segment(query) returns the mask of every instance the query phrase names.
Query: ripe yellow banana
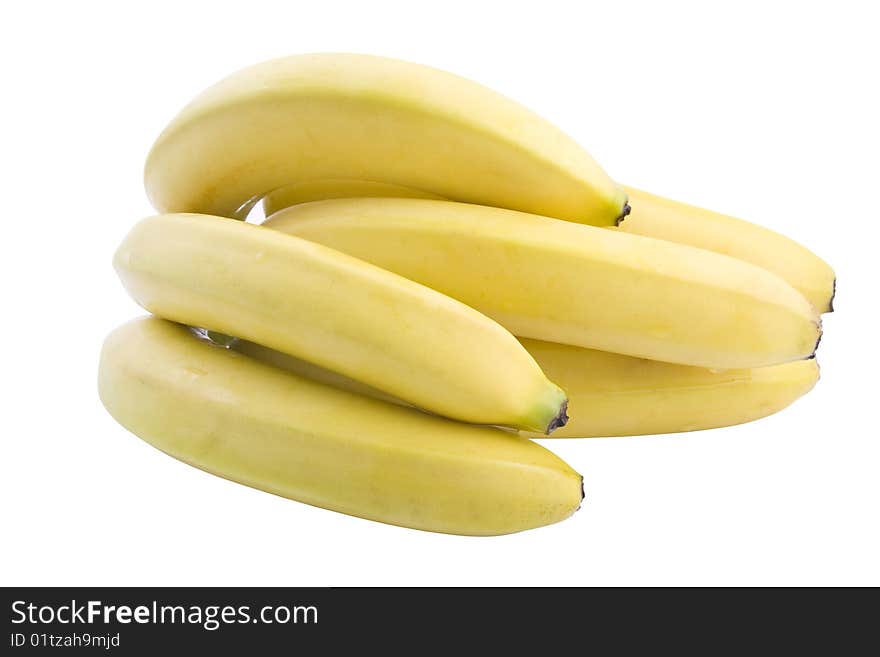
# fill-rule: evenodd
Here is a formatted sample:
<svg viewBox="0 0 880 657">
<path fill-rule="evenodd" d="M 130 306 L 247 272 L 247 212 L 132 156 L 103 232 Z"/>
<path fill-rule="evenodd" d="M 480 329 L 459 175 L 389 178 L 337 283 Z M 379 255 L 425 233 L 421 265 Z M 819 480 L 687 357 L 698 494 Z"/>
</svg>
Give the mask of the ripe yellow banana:
<svg viewBox="0 0 880 657">
<path fill-rule="evenodd" d="M 740 424 L 761 418 L 781 410 L 812 389 L 818 379 L 819 369 L 815 358 L 772 366 L 750 369 L 712 370 L 647 360 L 553 343 L 525 339 L 521 341 L 548 375 L 567 392 L 572 420 L 552 436 L 561 438 L 638 435 L 682 432 Z"/>
<path fill-rule="evenodd" d="M 614 230 L 680 243 L 727 255 L 759 266 L 780 276 L 807 298 L 819 312 L 831 312 L 835 286 L 835 273 L 827 263 L 797 242 L 781 234 L 753 223 L 658 196 L 630 187 L 624 186 L 633 210 Z M 263 199 L 266 217 L 287 207 L 306 202 L 343 198 L 370 197 L 414 198 L 446 200 L 426 192 L 409 188 L 355 180 L 330 180 L 283 187 Z"/>
<path fill-rule="evenodd" d="M 551 438 L 583 438 L 659 434 L 709 429 L 746 423 L 778 412 L 812 389 L 819 377 L 819 368 L 816 359 L 807 359 L 779 365 L 750 369 L 716 370 L 666 363 L 537 340 L 519 339 L 546 373 L 566 391 L 572 416 L 567 424 L 553 433 Z M 257 360 L 336 388 L 402 405 L 407 403 L 338 374 L 254 343 L 238 340 L 233 348 Z"/>
<path fill-rule="evenodd" d="M 790 238 L 758 225 L 739 219 L 651 194 L 631 187 L 626 187 L 632 208 L 631 214 L 621 221 L 616 230 L 689 245 L 727 255 L 752 263 L 777 274 L 802 293 L 820 313 L 831 311 L 835 285 L 835 273 L 829 265 L 806 248 Z"/>
<path fill-rule="evenodd" d="M 510 333 L 472 308 L 433 290 L 324 246 L 232 219 L 194 214 L 169 214 L 145 219 L 135 226 L 116 253 L 114 264 L 128 292 L 146 309 L 165 318 L 251 340 L 310 361 L 390 393 L 417 406 L 455 419 L 548 432 L 565 423 L 565 394 L 545 377 L 538 366 Z"/>
<path fill-rule="evenodd" d="M 330 179 L 361 179 L 418 189 L 452 199 L 534 212 L 585 223 L 610 226 L 627 211 L 625 194 L 582 148 L 560 130 L 517 103 L 478 84 L 442 71 L 398 60 L 355 54 L 312 54 L 272 60 L 238 72 L 205 91 L 180 112 L 158 138 L 144 168 L 148 195 L 159 212 L 195 212 L 237 217 L 261 197 L 284 185 Z"/>
<path fill-rule="evenodd" d="M 118 328 L 105 340 L 99 371 L 99 392 L 105 406 L 118 422 L 157 448 L 196 467 L 237 482 L 312 505 L 391 524 L 432 531 L 468 535 L 499 535 L 551 524 L 572 515 L 582 500 L 581 477 L 555 455 L 525 438 L 499 430 L 462 424 L 331 388 L 260 363 L 241 354 L 196 339 L 186 327 L 156 318 L 142 318 Z"/>
<path fill-rule="evenodd" d="M 447 200 L 438 195 L 412 188 L 378 182 L 348 179 L 334 179 L 332 180 L 320 180 L 288 185 L 275 190 L 262 199 L 264 213 L 267 218 L 279 210 L 298 204 L 315 201 L 342 198 L 371 197 L 416 198 L 435 200 Z"/>
<path fill-rule="evenodd" d="M 761 367 L 812 356 L 820 334 L 818 315 L 802 295 L 775 274 L 736 259 L 684 245 L 485 206 L 416 199 L 364 198 L 321 201 L 294 206 L 273 215 L 264 225 L 343 251 L 457 298 L 498 321 L 516 335 L 681 364 L 717 368 Z"/>
</svg>

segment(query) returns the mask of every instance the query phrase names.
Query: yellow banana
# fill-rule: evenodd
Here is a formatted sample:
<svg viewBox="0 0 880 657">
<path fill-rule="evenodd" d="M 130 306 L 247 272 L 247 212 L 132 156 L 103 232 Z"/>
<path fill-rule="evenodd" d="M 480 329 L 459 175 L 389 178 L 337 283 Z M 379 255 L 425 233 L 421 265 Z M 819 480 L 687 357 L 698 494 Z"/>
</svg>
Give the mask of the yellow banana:
<svg viewBox="0 0 880 657">
<path fill-rule="evenodd" d="M 195 212 L 237 217 L 259 198 L 284 185 L 330 179 L 363 179 L 418 189 L 452 199 L 523 210 L 596 225 L 611 225 L 627 211 L 625 194 L 578 144 L 551 124 L 515 102 L 476 83 L 436 69 L 376 56 L 331 53 L 294 56 L 265 62 L 240 71 L 203 92 L 176 116 L 155 142 L 146 163 L 145 182 L 152 204 L 161 212 Z"/>
<path fill-rule="evenodd" d="M 323 508 L 391 524 L 432 531 L 468 535 L 499 535 L 551 524 L 572 515 L 582 500 L 581 477 L 555 455 L 524 437 L 490 428 L 470 426 L 340 391 L 260 363 L 238 353 L 196 339 L 186 327 L 156 318 L 142 318 L 118 328 L 104 341 L 99 372 L 99 392 L 104 405 L 119 423 L 162 451 L 203 470 L 246 485 Z"/>
<path fill-rule="evenodd" d="M 520 340 L 548 375 L 562 387 L 568 395 L 571 419 L 568 424 L 552 435 L 559 438 L 638 435 L 681 432 L 735 425 L 758 419 L 781 410 L 812 389 L 818 379 L 819 369 L 815 358 L 772 366 L 750 369 L 712 370 L 648 360 L 547 342 L 524 339 Z"/>
<path fill-rule="evenodd" d="M 264 213 L 267 218 L 279 210 L 301 203 L 339 198 L 372 197 L 415 198 L 434 200 L 445 200 L 441 196 L 420 190 L 381 182 L 346 179 L 336 179 L 332 180 L 318 180 L 288 185 L 273 191 L 262 199 Z"/>
<path fill-rule="evenodd" d="M 806 299 L 781 278 L 757 266 L 704 250 L 654 239 L 485 206 L 416 199 L 366 198 L 328 200 L 298 205 L 274 214 L 264 225 L 343 251 L 450 295 L 492 317 L 516 335 L 681 364 L 717 368 L 761 367 L 808 357 L 814 353 L 820 333 L 818 317 Z"/>
<path fill-rule="evenodd" d="M 724 254 L 755 264 L 779 275 L 802 293 L 820 313 L 831 311 L 835 285 L 835 274 L 831 267 L 816 255 L 790 238 L 758 225 L 718 213 L 668 199 L 627 187 L 632 213 L 619 223 L 618 231 L 672 241 Z"/>
<path fill-rule="evenodd" d="M 565 423 L 565 394 L 545 377 L 538 366 L 511 334 L 478 312 L 438 292 L 321 245 L 232 219 L 195 214 L 172 214 L 147 218 L 136 225 L 117 251 L 114 264 L 127 290 L 141 306 L 161 317 L 245 338 L 307 360 L 385 391 L 422 408 L 456 419 L 548 432 Z"/>
<path fill-rule="evenodd" d="M 778 365 L 751 369 L 717 370 L 672 364 L 537 340 L 519 339 L 546 373 L 566 391 L 572 416 L 567 424 L 553 433 L 551 438 L 583 438 L 659 434 L 709 429 L 746 423 L 778 412 L 812 389 L 819 377 L 819 368 L 816 359 L 806 359 Z M 257 360 L 340 389 L 402 405 L 407 403 L 346 377 L 254 343 L 239 340 L 233 348 Z M 532 437 L 547 437 L 534 433 Z"/>
<path fill-rule="evenodd" d="M 631 207 L 635 208 L 614 230 L 680 243 L 724 254 L 759 266 L 780 276 L 807 298 L 819 312 L 831 312 L 835 287 L 835 273 L 829 265 L 803 246 L 783 235 L 753 223 L 658 196 L 625 185 Z M 288 186 L 277 190 L 263 200 L 266 216 L 300 203 L 341 198 L 372 197 L 415 198 L 447 200 L 415 189 L 357 180 L 332 180 Z"/>
</svg>

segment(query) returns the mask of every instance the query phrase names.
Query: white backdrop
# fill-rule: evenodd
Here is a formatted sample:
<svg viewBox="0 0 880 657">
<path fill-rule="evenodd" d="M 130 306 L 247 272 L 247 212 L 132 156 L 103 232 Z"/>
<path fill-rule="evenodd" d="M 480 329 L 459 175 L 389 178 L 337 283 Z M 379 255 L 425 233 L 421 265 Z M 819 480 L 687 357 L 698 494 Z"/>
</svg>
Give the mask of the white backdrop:
<svg viewBox="0 0 880 657">
<path fill-rule="evenodd" d="M 877 431 L 878 239 L 878 41 L 870 3 L 739 3 L 619 2 L 609 3 L 539 2 L 263 2 L 5 3 L 0 11 L 3 86 L 0 161 L 4 195 L 2 245 L 3 415 L 2 419 L 0 585 L 339 585 L 880 584 L 878 524 L 880 438 Z M 808 245 L 837 268 L 837 313 L 826 317 L 820 360 L 823 378 L 811 394 L 777 416 L 739 427 L 677 436 L 545 442 L 586 477 L 587 502 L 573 518 L 555 526 L 506 537 L 483 539 L 436 535 L 377 524 L 298 504 L 210 476 L 163 455 L 116 424 L 98 403 L 95 380 L 98 352 L 105 333 L 141 311 L 127 298 L 110 265 L 112 252 L 135 220 L 152 212 L 142 190 L 142 160 L 160 129 L 195 93 L 233 70 L 270 57 L 309 51 L 356 51 L 394 56 L 445 68 L 487 84 L 523 102 L 573 134 L 619 181 L 766 224 Z"/>
</svg>

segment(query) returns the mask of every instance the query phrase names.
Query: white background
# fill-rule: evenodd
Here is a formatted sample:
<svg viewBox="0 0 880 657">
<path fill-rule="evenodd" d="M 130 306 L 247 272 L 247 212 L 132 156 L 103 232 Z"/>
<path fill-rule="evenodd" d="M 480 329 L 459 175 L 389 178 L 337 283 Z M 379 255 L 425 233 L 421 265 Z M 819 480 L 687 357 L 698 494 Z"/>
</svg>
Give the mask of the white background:
<svg viewBox="0 0 880 657">
<path fill-rule="evenodd" d="M 2 273 L 2 419 L 0 583 L 7 585 L 533 585 L 880 584 L 878 525 L 880 434 L 878 430 L 878 151 L 877 19 L 867 3 L 737 3 L 577 2 L 274 2 L 3 3 L 0 177 L 3 186 Z M 428 534 L 342 516 L 239 486 L 173 461 L 118 426 L 99 405 L 95 382 L 99 347 L 106 332 L 141 311 L 126 296 L 110 265 L 111 255 L 133 222 L 151 212 L 142 188 L 142 165 L 151 142 L 174 113 L 198 91 L 238 68 L 271 57 L 310 51 L 355 51 L 395 56 L 445 68 L 487 84 L 523 102 L 573 134 L 619 181 L 766 224 L 808 245 L 836 267 L 839 283 L 836 313 L 827 317 L 820 357 L 823 378 L 812 393 L 779 415 L 745 426 L 687 435 L 581 441 L 544 441 L 585 476 L 588 499 L 576 516 L 555 526 L 501 538 L 480 539 Z"/>
</svg>

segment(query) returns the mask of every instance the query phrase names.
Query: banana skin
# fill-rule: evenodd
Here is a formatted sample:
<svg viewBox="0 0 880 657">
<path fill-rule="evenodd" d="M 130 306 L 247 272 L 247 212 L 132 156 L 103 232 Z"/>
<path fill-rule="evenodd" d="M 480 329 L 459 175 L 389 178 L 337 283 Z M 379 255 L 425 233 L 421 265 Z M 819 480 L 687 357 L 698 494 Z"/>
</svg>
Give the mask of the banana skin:
<svg viewBox="0 0 880 657">
<path fill-rule="evenodd" d="M 833 268 L 801 244 L 781 234 L 756 224 L 708 210 L 669 199 L 624 185 L 632 209 L 612 230 L 665 240 L 708 250 L 752 263 L 778 275 L 803 294 L 820 313 L 832 312 L 836 281 Z M 326 180 L 285 187 L 275 191 L 263 199 L 266 218 L 287 207 L 308 202 L 341 198 L 371 197 L 418 198 L 433 200 L 448 200 L 420 190 L 360 180 Z"/>
<path fill-rule="evenodd" d="M 156 141 L 148 157 L 144 174 L 147 193 L 157 212 L 190 212 L 240 217 L 262 197 L 286 185 L 333 179 L 366 180 L 420 190 L 452 199 L 545 214 L 574 221 L 609 226 L 626 213 L 626 194 L 576 142 L 550 123 L 515 102 L 476 83 L 440 70 L 407 62 L 368 55 L 323 53 L 289 57 L 261 63 L 234 74 L 201 93 L 172 120 Z"/>
<path fill-rule="evenodd" d="M 409 403 L 378 389 L 334 371 L 323 368 L 313 363 L 247 340 L 234 339 L 228 342 L 230 348 L 255 360 L 279 369 L 293 373 L 300 377 L 356 394 L 403 406 L 412 407 Z"/>
<path fill-rule="evenodd" d="M 713 370 L 628 357 L 616 354 L 533 340 L 521 339 L 522 343 L 541 366 L 568 394 L 571 419 L 568 424 L 553 434 L 554 438 L 579 438 L 664 434 L 709 429 L 746 423 L 780 411 L 811 390 L 819 379 L 819 367 L 816 359 L 801 360 L 779 365 L 749 369 Z"/>
<path fill-rule="evenodd" d="M 583 497 L 581 476 L 545 448 L 518 435 L 494 429 L 463 424 L 338 390 L 261 363 L 243 355 L 196 338 L 187 327 L 154 317 L 136 319 L 110 333 L 103 346 L 99 370 L 99 391 L 103 404 L 120 424 L 162 451 L 200 469 L 249 486 L 315 506 L 381 522 L 428 531 L 477 536 L 501 535 L 562 521 L 576 511 Z"/>
<path fill-rule="evenodd" d="M 373 181 L 346 179 L 325 179 L 287 185 L 271 192 L 262 199 L 263 211 L 267 218 L 279 210 L 302 203 L 339 198 L 381 198 L 385 197 L 396 198 L 418 198 L 430 200 L 448 200 L 438 195 L 412 188 Z"/>
<path fill-rule="evenodd" d="M 828 264 L 805 247 L 783 235 L 758 225 L 719 213 L 665 198 L 626 186 L 632 210 L 628 216 L 622 219 L 615 230 L 685 244 L 730 256 L 759 266 L 778 275 L 802 293 L 820 313 L 832 311 L 836 280 L 834 271 Z"/>
<path fill-rule="evenodd" d="M 819 368 L 816 358 L 767 367 L 750 369 L 717 370 L 666 363 L 559 344 L 521 338 L 521 342 L 545 372 L 565 390 L 569 400 L 570 419 L 566 425 L 553 433 L 549 438 L 585 438 L 663 434 L 702 430 L 747 423 L 781 411 L 813 388 L 819 377 Z M 339 389 L 406 406 L 403 401 L 335 373 L 256 344 L 239 340 L 233 348 L 257 360 Z M 533 432 L 530 437 L 547 438 Z"/>
<path fill-rule="evenodd" d="M 560 388 L 548 380 L 528 353 L 509 332 L 474 309 L 433 290 L 327 247 L 237 220 L 203 215 L 175 214 L 150 217 L 136 224 L 116 253 L 114 265 L 126 289 L 143 308 L 165 318 L 250 340 L 304 359 L 377 388 L 427 410 L 465 421 L 549 432 L 565 423 L 566 397 Z"/>
<path fill-rule="evenodd" d="M 804 297 L 781 278 L 750 263 L 685 245 L 503 209 L 443 201 L 390 198 L 334 199 L 301 204 L 276 213 L 263 225 L 337 249 L 445 293 L 484 313 L 518 336 L 685 365 L 724 369 L 761 367 L 811 357 L 821 334 L 819 317 Z"/>
</svg>

